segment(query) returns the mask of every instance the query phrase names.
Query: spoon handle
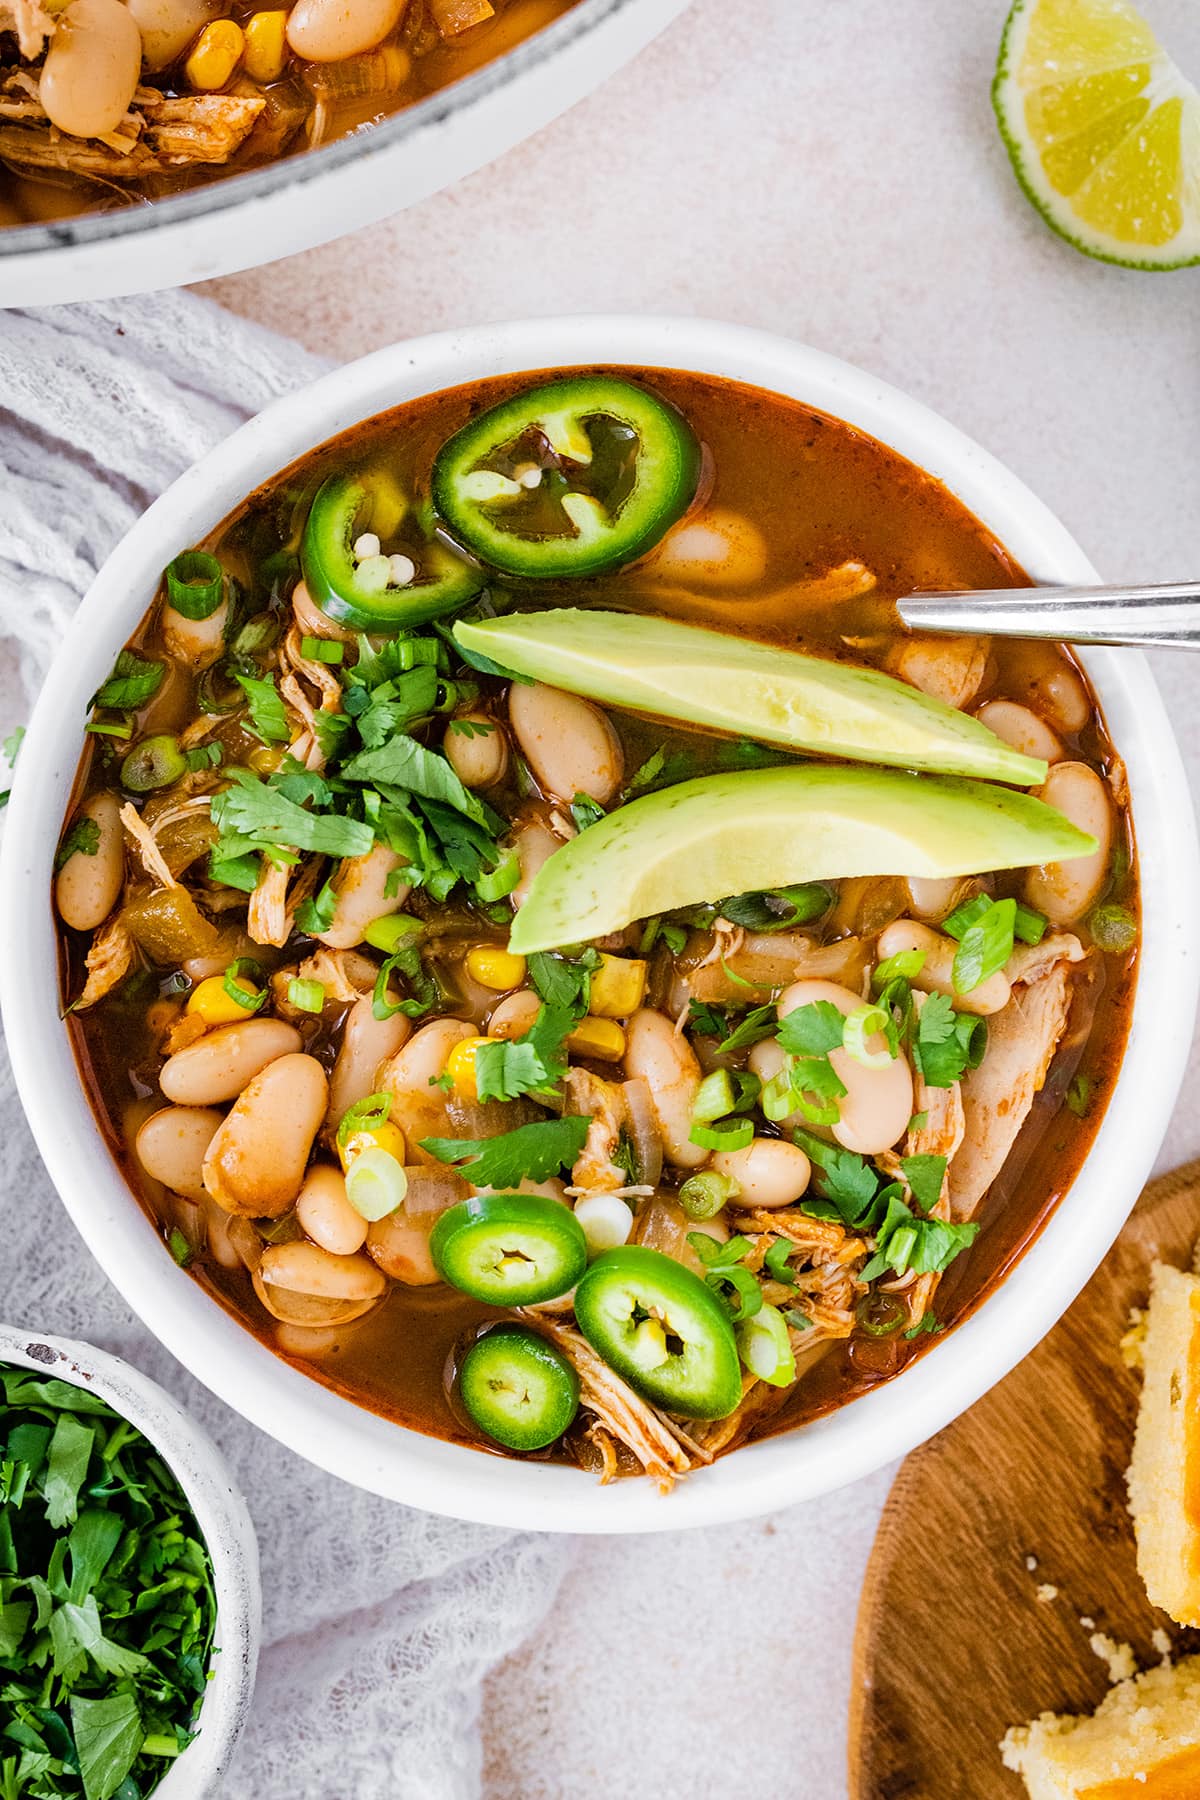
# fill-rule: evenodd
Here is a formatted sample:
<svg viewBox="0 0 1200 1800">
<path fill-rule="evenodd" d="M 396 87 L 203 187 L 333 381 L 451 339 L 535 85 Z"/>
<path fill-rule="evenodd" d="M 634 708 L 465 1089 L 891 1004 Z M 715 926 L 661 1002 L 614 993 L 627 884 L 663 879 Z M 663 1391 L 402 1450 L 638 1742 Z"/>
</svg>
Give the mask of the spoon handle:
<svg viewBox="0 0 1200 1800">
<path fill-rule="evenodd" d="M 1136 587 L 1047 587 L 909 595 L 897 602 L 902 621 L 913 629 L 947 633 L 968 633 L 1095 644 L 1153 646 L 1200 650 L 1200 582 Z"/>
</svg>

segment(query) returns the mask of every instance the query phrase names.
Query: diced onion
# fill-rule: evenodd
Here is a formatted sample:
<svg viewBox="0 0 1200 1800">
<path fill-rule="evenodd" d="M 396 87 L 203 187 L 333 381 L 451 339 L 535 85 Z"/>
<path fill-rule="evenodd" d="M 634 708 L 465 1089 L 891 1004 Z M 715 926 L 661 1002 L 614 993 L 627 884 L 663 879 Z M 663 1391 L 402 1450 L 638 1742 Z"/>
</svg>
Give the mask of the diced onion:
<svg viewBox="0 0 1200 1800">
<path fill-rule="evenodd" d="M 638 1184 L 656 1188 L 662 1176 L 663 1160 L 663 1144 L 648 1085 L 642 1078 L 633 1078 L 622 1083 L 622 1092 L 626 1105 L 630 1134 L 636 1159 Z"/>
</svg>

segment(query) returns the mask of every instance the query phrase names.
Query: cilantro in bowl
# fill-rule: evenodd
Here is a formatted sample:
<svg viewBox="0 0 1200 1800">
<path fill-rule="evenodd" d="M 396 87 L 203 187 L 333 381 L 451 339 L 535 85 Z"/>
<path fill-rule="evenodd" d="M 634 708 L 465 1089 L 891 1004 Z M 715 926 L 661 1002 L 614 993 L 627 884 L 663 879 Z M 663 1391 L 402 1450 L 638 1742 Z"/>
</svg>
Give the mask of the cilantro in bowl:
<svg viewBox="0 0 1200 1800">
<path fill-rule="evenodd" d="M 0 1364 L 0 1800 L 145 1800 L 192 1738 L 192 1726 L 206 1686 L 216 1613 L 210 1556 L 179 1484 L 149 1440 L 89 1390 Z"/>
</svg>

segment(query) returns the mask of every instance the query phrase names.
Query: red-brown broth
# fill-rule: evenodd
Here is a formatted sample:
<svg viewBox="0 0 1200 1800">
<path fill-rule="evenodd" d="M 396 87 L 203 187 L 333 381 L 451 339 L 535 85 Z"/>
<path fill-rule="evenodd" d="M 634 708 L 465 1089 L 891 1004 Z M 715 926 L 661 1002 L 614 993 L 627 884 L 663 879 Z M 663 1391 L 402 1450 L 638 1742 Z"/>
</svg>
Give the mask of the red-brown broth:
<svg viewBox="0 0 1200 1800">
<path fill-rule="evenodd" d="M 659 370 L 636 373 L 685 412 L 706 447 L 707 498 L 755 520 L 768 539 L 769 561 L 763 580 L 737 598 L 651 594 L 647 564 L 581 583 L 545 583 L 521 593 L 522 604 L 632 606 L 748 633 L 763 640 L 858 662 L 880 656 L 897 631 L 893 600 L 910 589 L 1022 585 L 1027 579 L 1002 546 L 941 484 L 861 432 L 792 400 L 708 377 Z M 1090 958 L 1081 977 L 1068 1034 L 1013 1153 L 980 1209 L 981 1235 L 944 1278 L 937 1294 L 937 1318 L 948 1329 L 978 1307 L 1039 1234 L 1088 1152 L 1120 1068 L 1136 980 L 1135 952 Z M 480 1444 L 450 1407 L 444 1381 L 448 1360 L 490 1310 L 448 1289 L 393 1289 L 375 1313 L 344 1331 L 335 1350 L 312 1362 L 289 1358 L 314 1378 L 360 1404 L 429 1434 Z M 384 450 L 397 471 L 423 491 L 434 452 L 472 414 L 540 378 L 499 378 L 439 393 L 382 415 L 312 454 L 260 490 L 207 540 L 229 568 L 249 576 L 267 549 L 288 541 L 301 504 L 332 467 L 363 462 Z M 135 1195 L 166 1236 L 172 1217 L 124 1147 L 122 1119 L 150 1111 L 161 1060 L 144 1026 L 144 1007 L 119 991 L 87 1014 L 69 1016 L 69 1030 L 89 1099 Z M 923 1335 L 913 1341 L 854 1338 L 834 1345 L 802 1378 L 782 1409 L 757 1429 L 772 1432 L 828 1412 L 927 1351 L 940 1338 Z M 981 694 L 1026 699 L 1031 683 L 1072 659 L 1061 647 L 994 642 Z M 190 1268 L 215 1299 L 274 1350 L 272 1328 L 246 1276 L 200 1257 Z M 612 713 L 632 771 L 661 743 L 702 747 L 714 741 L 658 722 Z M 877 588 L 863 599 L 837 602 L 805 595 L 804 586 L 851 558 L 876 572 Z M 1068 750 L 1109 775 L 1120 766 L 1096 705 L 1082 732 L 1064 737 Z M 153 729 L 171 729 L 190 717 L 190 680 L 183 678 L 152 702 Z M 1138 913 L 1132 828 L 1125 810 L 1118 825 L 1120 900 Z M 81 945 L 64 932 L 64 992 L 79 992 Z M 79 792 L 104 784 L 105 748 L 93 742 Z M 1090 1099 L 1080 1113 L 1066 1105 L 1067 1087 L 1079 1069 L 1091 1079 Z M 306 1047 L 331 1062 L 333 1033 L 323 1021 Z M 154 649 L 153 614 L 133 641 Z M 1000 877 L 997 892 L 1016 890 L 1015 878 Z"/>
</svg>

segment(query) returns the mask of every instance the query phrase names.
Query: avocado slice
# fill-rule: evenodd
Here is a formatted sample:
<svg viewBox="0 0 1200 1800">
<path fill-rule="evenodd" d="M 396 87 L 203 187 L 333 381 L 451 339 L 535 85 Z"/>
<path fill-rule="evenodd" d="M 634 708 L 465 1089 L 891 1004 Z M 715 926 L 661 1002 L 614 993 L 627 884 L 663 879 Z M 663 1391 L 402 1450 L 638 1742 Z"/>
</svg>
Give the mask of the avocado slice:
<svg viewBox="0 0 1200 1800">
<path fill-rule="evenodd" d="M 596 610 L 560 609 L 454 624 L 458 644 L 516 673 L 606 703 L 760 741 L 850 759 L 1035 786 L 1046 779 L 1046 762 L 1019 754 L 977 720 L 878 670 L 811 657 L 745 638 L 652 616 Z"/>
<path fill-rule="evenodd" d="M 957 778 L 815 763 L 700 777 L 634 800 L 595 823 L 547 859 L 513 921 L 509 947 L 520 955 L 590 941 L 652 915 L 750 890 L 852 876 L 905 875 L 937 878 L 1063 861 L 1093 853 L 1096 841 L 1040 800 L 1004 787 Z"/>
</svg>

